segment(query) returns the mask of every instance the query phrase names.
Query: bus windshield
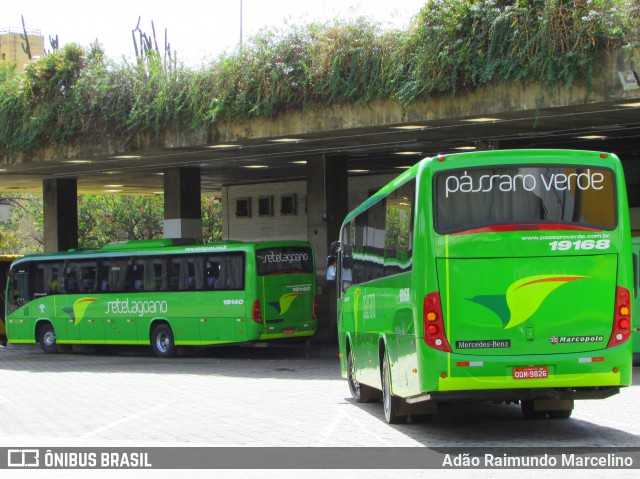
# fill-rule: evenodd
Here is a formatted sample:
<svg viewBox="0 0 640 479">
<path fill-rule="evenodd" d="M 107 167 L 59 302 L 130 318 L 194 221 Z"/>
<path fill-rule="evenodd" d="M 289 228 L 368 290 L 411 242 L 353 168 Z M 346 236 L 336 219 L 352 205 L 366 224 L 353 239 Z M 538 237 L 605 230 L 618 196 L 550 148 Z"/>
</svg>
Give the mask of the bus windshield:
<svg viewBox="0 0 640 479">
<path fill-rule="evenodd" d="M 545 165 L 528 165 L 524 167 L 509 166 L 472 168 L 448 171 L 437 174 L 434 181 L 435 228 L 438 233 L 452 233 L 499 225 L 519 224 L 554 225 L 560 224 L 569 229 L 590 229 L 613 230 L 617 226 L 614 176 L 612 170 L 606 168 Z"/>
<path fill-rule="evenodd" d="M 256 255 L 257 271 L 260 276 L 275 274 L 298 273 L 312 273 L 314 269 L 312 252 L 309 248 L 299 247 L 279 247 L 275 248 L 260 249 L 256 251 Z"/>
</svg>

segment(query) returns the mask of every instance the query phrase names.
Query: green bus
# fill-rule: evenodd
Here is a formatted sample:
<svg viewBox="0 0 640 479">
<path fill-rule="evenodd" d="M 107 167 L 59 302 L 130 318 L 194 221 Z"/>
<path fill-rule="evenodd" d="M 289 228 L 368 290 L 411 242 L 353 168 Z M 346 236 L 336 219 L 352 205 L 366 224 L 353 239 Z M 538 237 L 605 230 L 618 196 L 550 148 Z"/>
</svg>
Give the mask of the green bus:
<svg viewBox="0 0 640 479">
<path fill-rule="evenodd" d="M 525 418 L 569 418 L 576 400 L 609 397 L 631 383 L 632 364 L 631 319 L 632 262 L 628 206 L 622 166 L 615 155 L 600 152 L 557 150 L 505 150 L 463 153 L 426 158 L 395 179 L 346 216 L 341 228 L 338 250 L 338 333 L 342 374 L 357 402 L 382 400 L 387 423 L 405 422 L 408 416 L 430 420 L 442 404 L 463 401 L 493 401 L 520 404 Z"/>
<path fill-rule="evenodd" d="M 639 317 L 640 313 L 640 297 L 639 293 L 640 285 L 640 237 L 632 237 L 632 244 L 633 265 L 634 277 L 634 293 L 632 310 L 633 318 L 632 338 L 633 346 L 633 361 L 634 365 L 640 365 L 640 321 Z"/>
<path fill-rule="evenodd" d="M 150 345 L 158 357 L 175 356 L 177 346 L 190 345 L 204 346 L 292 338 L 311 337 L 316 332 L 316 282 L 314 254 L 310 243 L 299 241 L 281 241 L 250 243 L 231 241 L 207 244 L 171 239 L 161 239 L 110 244 L 98 250 L 29 255 L 14 261 L 8 274 L 6 320 L 9 343 L 39 343 L 45 353 L 55 353 L 73 344 Z"/>
<path fill-rule="evenodd" d="M 5 322 L 5 303 L 6 297 L 5 297 L 8 272 L 11 262 L 18 258 L 18 255 L 0 255 L 0 346 L 6 346 L 7 340 Z"/>
</svg>

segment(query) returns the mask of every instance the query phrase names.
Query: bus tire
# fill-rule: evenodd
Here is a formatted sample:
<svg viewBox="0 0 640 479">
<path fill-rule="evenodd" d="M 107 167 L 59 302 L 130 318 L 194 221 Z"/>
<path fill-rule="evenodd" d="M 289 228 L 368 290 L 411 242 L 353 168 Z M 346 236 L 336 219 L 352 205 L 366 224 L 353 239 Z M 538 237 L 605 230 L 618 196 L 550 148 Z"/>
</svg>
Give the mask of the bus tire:
<svg viewBox="0 0 640 479">
<path fill-rule="evenodd" d="M 349 349 L 347 357 L 347 378 L 350 391 L 352 396 L 356 402 L 361 403 L 377 402 L 380 398 L 380 391 L 366 385 L 359 383 L 355 377 L 355 367 L 352 349 Z"/>
<path fill-rule="evenodd" d="M 387 423 L 392 424 L 396 424 L 405 423 L 409 417 L 405 415 L 399 415 L 397 414 L 400 404 L 400 399 L 391 393 L 391 381 L 387 355 L 385 351 L 382 360 L 382 382 L 383 404 L 384 413 Z"/>
<path fill-rule="evenodd" d="M 56 337 L 55 331 L 51 323 L 47 322 L 38 328 L 38 341 L 44 353 L 49 354 L 57 354 L 59 351 L 59 346 L 57 342 Z"/>
<path fill-rule="evenodd" d="M 524 418 L 530 420 L 537 420 L 546 418 L 548 412 L 546 411 L 535 410 L 534 401 L 532 400 L 521 400 L 521 407 L 522 413 Z"/>
<path fill-rule="evenodd" d="M 173 333 L 169 325 L 163 323 L 158 325 L 152 330 L 151 337 L 151 344 L 155 354 L 161 358 L 170 358 L 175 356 L 177 352 L 177 349 L 175 345 Z"/>
</svg>

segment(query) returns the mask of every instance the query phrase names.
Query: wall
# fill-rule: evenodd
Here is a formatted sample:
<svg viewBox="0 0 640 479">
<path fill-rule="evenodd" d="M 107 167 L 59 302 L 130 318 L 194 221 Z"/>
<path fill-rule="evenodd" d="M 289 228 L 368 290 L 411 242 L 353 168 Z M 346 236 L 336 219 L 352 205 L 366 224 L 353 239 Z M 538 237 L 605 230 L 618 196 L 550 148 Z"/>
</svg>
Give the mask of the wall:
<svg viewBox="0 0 640 479">
<path fill-rule="evenodd" d="M 249 241 L 287 239 L 307 240 L 306 188 L 307 182 L 303 181 L 283 182 L 257 185 L 245 185 L 224 187 L 222 193 L 222 205 L 223 239 Z M 377 190 L 398 175 L 388 175 L 362 176 L 353 176 L 348 179 L 348 206 L 349 212 L 367 198 L 372 190 Z M 281 196 L 295 194 L 297 198 L 297 215 L 283 215 L 280 211 Z M 273 196 L 274 216 L 258 216 L 258 198 L 268 194 Z M 251 217 L 237 217 L 235 213 L 237 199 L 251 198 Z"/>
<path fill-rule="evenodd" d="M 222 191 L 222 211 L 223 239 L 249 241 L 286 239 L 307 240 L 306 189 L 306 181 L 295 181 L 293 182 L 282 182 L 267 184 L 224 187 Z M 296 194 L 297 214 L 280 214 L 282 195 L 291 195 Z M 273 196 L 273 216 L 258 216 L 258 199 L 264 196 Z M 236 201 L 242 198 L 251 198 L 251 217 L 236 217 Z"/>
<path fill-rule="evenodd" d="M 629 208 L 630 220 L 631 230 L 635 232 L 639 232 L 640 234 L 640 207 L 637 207 L 633 208 Z"/>
<path fill-rule="evenodd" d="M 24 72 L 24 66 L 29 60 L 27 55 L 24 51 L 22 47 L 25 43 L 21 36 L 22 30 L 18 29 L 2 29 L 0 32 L 0 58 L 10 62 L 16 62 L 16 68 L 18 72 Z M 44 37 L 38 33 L 33 33 L 27 30 L 32 57 L 40 57 L 44 56 Z"/>
</svg>

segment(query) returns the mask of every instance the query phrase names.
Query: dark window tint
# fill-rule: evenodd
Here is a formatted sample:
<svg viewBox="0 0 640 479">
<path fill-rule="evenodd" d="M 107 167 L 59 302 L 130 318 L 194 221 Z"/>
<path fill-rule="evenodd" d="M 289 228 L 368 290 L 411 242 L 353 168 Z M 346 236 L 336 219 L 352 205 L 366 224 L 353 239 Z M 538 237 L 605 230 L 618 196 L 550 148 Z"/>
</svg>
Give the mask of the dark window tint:
<svg viewBox="0 0 640 479">
<path fill-rule="evenodd" d="M 415 179 L 398 188 L 363 212 L 343 227 L 341 239 L 342 245 L 340 256 L 339 274 L 343 290 L 353 283 L 357 284 L 383 277 L 410 271 L 412 267 L 413 241 L 413 228 L 415 201 Z"/>
<path fill-rule="evenodd" d="M 70 261 L 66 263 L 65 270 L 64 283 L 65 291 L 70 294 L 80 294 L 96 292 L 98 288 L 97 279 L 97 262 L 93 261 Z"/>
<path fill-rule="evenodd" d="M 295 215 L 297 212 L 297 195 L 293 194 L 291 195 L 286 195 L 281 197 L 281 214 L 284 215 L 290 214 Z"/>
<path fill-rule="evenodd" d="M 169 258 L 169 289 L 175 291 L 198 291 L 204 289 L 204 256 L 193 256 L 181 255 L 179 256 L 173 256 Z"/>
<path fill-rule="evenodd" d="M 258 203 L 258 212 L 259 216 L 273 216 L 273 196 L 268 197 L 263 197 L 259 198 Z"/>
<path fill-rule="evenodd" d="M 205 271 L 205 288 L 209 290 L 244 290 L 245 286 L 245 257 L 244 253 L 223 253 L 219 254 L 211 254 L 206 256 Z"/>
<path fill-rule="evenodd" d="M 32 267 L 33 295 L 35 297 L 53 294 L 64 293 L 64 281 L 62 281 L 63 264 L 56 262 L 45 262 L 43 263 L 34 263 Z"/>
<path fill-rule="evenodd" d="M 236 216 L 241 217 L 251 217 L 251 198 L 242 198 L 237 200 L 236 201 Z"/>
<path fill-rule="evenodd" d="M 112 258 L 114 259 L 103 260 L 101 263 L 101 270 L 99 291 L 103 293 L 115 293 L 128 291 L 131 284 L 131 279 L 130 260 L 127 258 Z"/>
<path fill-rule="evenodd" d="M 132 267 L 132 276 L 133 280 L 132 284 L 134 292 L 152 292 L 167 291 L 166 259 L 163 257 L 141 257 L 134 259 Z"/>
<path fill-rule="evenodd" d="M 639 279 L 639 259 L 637 254 L 633 252 L 632 256 L 633 260 L 633 274 L 634 282 L 633 280 L 634 288 L 634 297 L 635 299 L 638 295 Z"/>
<path fill-rule="evenodd" d="M 29 277 L 29 263 L 23 263 L 11 270 L 9 279 L 8 300 L 8 314 L 16 310 L 28 302 L 30 298 Z"/>
<path fill-rule="evenodd" d="M 442 172 L 434 178 L 435 196 L 435 230 L 442 234 L 498 225 L 532 223 L 539 224 L 548 223 L 609 230 L 616 228 L 616 208 L 614 175 L 611 170 L 602 168 L 566 166 L 544 166 L 528 165 L 524 167 L 475 168 Z"/>
<path fill-rule="evenodd" d="M 385 276 L 401 273 L 410 270 L 412 266 L 413 238 L 413 219 L 414 197 L 415 193 L 414 182 L 410 182 L 388 196 L 386 200 L 385 231 L 384 270 Z"/>
</svg>

